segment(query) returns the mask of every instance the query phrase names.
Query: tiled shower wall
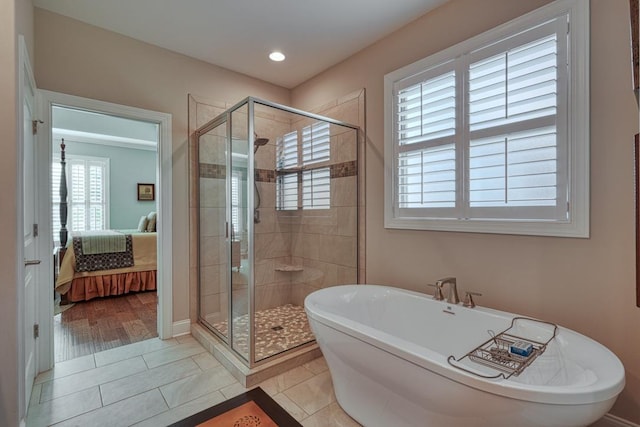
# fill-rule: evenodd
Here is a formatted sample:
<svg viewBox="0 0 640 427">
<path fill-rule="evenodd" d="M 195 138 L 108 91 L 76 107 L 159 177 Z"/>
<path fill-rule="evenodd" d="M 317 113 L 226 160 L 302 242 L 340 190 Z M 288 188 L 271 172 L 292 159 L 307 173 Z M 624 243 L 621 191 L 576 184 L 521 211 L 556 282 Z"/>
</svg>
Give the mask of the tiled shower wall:
<svg viewBox="0 0 640 427">
<path fill-rule="evenodd" d="M 339 284 L 357 283 L 358 242 L 357 237 L 357 174 L 358 170 L 357 159 L 357 133 L 350 129 L 332 125 L 330 144 L 330 209 L 298 210 L 292 222 L 291 238 L 292 240 L 291 253 L 293 265 L 301 266 L 303 271 L 292 273 L 292 303 L 303 306 L 305 296 L 315 290 Z M 303 119 L 294 123 L 294 128 L 299 130 L 315 121 L 311 119 Z M 357 104 L 353 101 L 347 106 L 334 106 L 328 113 L 335 113 L 339 108 L 357 110 Z M 284 215 L 288 212 L 277 212 Z"/>
</svg>

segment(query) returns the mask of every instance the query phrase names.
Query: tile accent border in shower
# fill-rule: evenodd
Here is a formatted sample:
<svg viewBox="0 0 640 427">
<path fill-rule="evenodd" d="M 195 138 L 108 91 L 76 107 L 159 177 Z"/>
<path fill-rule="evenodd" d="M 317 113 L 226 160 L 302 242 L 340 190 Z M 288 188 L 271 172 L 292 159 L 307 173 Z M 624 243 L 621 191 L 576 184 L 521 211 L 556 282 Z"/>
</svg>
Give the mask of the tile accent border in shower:
<svg viewBox="0 0 640 427">
<path fill-rule="evenodd" d="M 226 167 L 225 165 L 205 163 L 199 163 L 199 174 L 201 178 L 226 179 Z"/>
<path fill-rule="evenodd" d="M 357 161 L 348 161 L 341 163 L 330 165 L 330 174 L 331 178 L 337 178 L 348 177 L 357 175 Z M 204 178 L 225 179 L 226 169 L 226 165 L 204 163 L 200 163 L 200 177 Z M 255 177 L 257 182 L 262 182 L 275 183 L 277 172 L 270 169 L 255 169 Z"/>
<path fill-rule="evenodd" d="M 276 171 L 269 169 L 256 169 L 255 172 L 255 180 L 258 182 L 262 182 L 275 183 L 276 181 Z"/>
<path fill-rule="evenodd" d="M 340 178 L 345 177 L 356 176 L 358 171 L 357 161 L 353 160 L 354 161 L 349 161 L 336 164 L 330 166 L 330 174 L 331 178 Z"/>
</svg>

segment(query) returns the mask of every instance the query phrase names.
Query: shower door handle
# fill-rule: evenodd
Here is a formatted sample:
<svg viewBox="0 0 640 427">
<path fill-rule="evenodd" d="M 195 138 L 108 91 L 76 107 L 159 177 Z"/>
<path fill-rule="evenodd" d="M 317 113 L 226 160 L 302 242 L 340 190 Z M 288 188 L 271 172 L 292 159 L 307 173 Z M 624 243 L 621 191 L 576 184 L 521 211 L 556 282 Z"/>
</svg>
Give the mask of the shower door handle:
<svg viewBox="0 0 640 427">
<path fill-rule="evenodd" d="M 227 222 L 225 222 L 225 238 L 228 239 L 229 237 L 229 223 Z"/>
</svg>

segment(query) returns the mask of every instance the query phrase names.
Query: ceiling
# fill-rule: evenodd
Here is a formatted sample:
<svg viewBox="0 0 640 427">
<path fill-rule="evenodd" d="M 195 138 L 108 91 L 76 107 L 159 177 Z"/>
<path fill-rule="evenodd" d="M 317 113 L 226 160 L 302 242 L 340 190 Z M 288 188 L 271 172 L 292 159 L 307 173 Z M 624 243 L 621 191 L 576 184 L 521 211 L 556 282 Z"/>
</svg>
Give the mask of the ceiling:
<svg viewBox="0 0 640 427">
<path fill-rule="evenodd" d="M 448 0 L 180 0 L 34 0 L 35 6 L 235 71 L 287 88 L 292 88 L 345 59 Z M 288 58 L 279 64 L 268 60 L 268 54 L 274 50 L 282 51 Z"/>
<path fill-rule="evenodd" d="M 114 146 L 137 149 L 156 151 L 159 134 L 159 125 L 155 123 L 129 119 L 91 111 L 59 106 L 52 106 L 52 128 L 54 147 L 62 137 L 67 141 Z"/>
</svg>

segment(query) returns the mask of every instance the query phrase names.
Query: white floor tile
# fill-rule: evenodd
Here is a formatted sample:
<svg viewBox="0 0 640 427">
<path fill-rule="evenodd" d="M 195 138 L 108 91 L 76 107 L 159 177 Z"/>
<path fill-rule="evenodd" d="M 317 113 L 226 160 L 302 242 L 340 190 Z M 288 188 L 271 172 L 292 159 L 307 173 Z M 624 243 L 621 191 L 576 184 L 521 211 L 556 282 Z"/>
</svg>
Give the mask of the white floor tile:
<svg viewBox="0 0 640 427">
<path fill-rule="evenodd" d="M 146 365 L 141 357 L 137 357 L 112 364 L 81 372 L 43 383 L 41 401 L 42 402 L 66 395 L 122 378 L 147 370 Z"/>
<path fill-rule="evenodd" d="M 35 380 L 36 384 L 45 382 L 55 378 L 59 378 L 91 369 L 97 367 L 94 359 L 94 355 L 87 355 L 55 364 L 53 368 L 38 375 Z"/>
<path fill-rule="evenodd" d="M 271 396 L 273 396 L 293 386 L 313 377 L 314 375 L 311 371 L 301 366 L 299 366 L 281 374 L 271 378 L 259 384 L 259 385 L 265 392 Z"/>
<path fill-rule="evenodd" d="M 219 361 L 210 353 L 206 352 L 203 352 L 192 357 L 195 363 L 197 363 L 200 368 L 204 371 L 221 365 Z"/>
<path fill-rule="evenodd" d="M 249 390 L 249 389 L 244 387 L 243 385 L 238 382 L 235 382 L 235 383 L 223 388 L 220 390 L 227 400 L 228 399 L 229 399 L 236 396 Z"/>
<path fill-rule="evenodd" d="M 178 341 L 174 339 L 162 340 L 157 338 L 150 339 L 127 345 L 95 353 L 95 360 L 96 366 L 102 366 L 138 356 L 172 346 L 178 345 Z"/>
<path fill-rule="evenodd" d="M 313 415 L 300 422 L 305 427 L 325 427 L 329 426 L 334 427 L 361 427 L 361 425 L 351 418 L 341 408 L 338 403 L 334 402 L 317 412 Z"/>
<path fill-rule="evenodd" d="M 168 425 L 247 391 L 229 372 L 189 334 L 169 340 L 152 339 L 57 364 L 55 369 L 39 375 L 33 390 L 27 425 L 36 427 L 59 423 L 55 426 L 135 426 L 152 427 Z M 259 385 L 289 413 L 306 427 L 359 427 L 336 403 L 328 367 L 322 357 L 263 382 Z"/>
<path fill-rule="evenodd" d="M 324 372 L 284 391 L 284 394 L 305 411 L 306 413 L 311 415 L 335 401 L 335 397 L 329 372 Z"/>
<path fill-rule="evenodd" d="M 27 427 L 31 426 L 36 427 L 48 426 L 88 412 L 102 407 L 98 386 L 43 403 L 30 406 L 27 418 Z"/>
<path fill-rule="evenodd" d="M 206 351 L 198 342 L 193 339 L 187 342 L 156 351 L 144 354 L 143 357 L 148 367 L 152 368 L 178 360 L 190 357 Z"/>
<path fill-rule="evenodd" d="M 310 362 L 304 364 L 303 366 L 308 369 L 316 375 L 317 375 L 324 372 L 328 370 L 328 366 L 323 356 L 315 359 Z"/>
<path fill-rule="evenodd" d="M 173 382 L 180 379 L 203 372 L 192 359 L 182 359 L 165 365 L 114 381 L 101 385 L 100 389 L 104 405 L 108 405 L 115 402 L 135 395 Z"/>
<path fill-rule="evenodd" d="M 56 427 L 73 427 L 71 426 L 84 427 L 88 426 L 95 427 L 126 427 L 165 411 L 167 408 L 166 404 L 159 391 L 155 389 L 147 392 L 96 410 L 68 420 L 56 425 Z"/>
<path fill-rule="evenodd" d="M 303 409 L 298 406 L 282 392 L 273 396 L 273 400 L 275 401 L 284 409 L 295 419 L 299 421 L 309 416 Z"/>
<path fill-rule="evenodd" d="M 135 427 L 156 427 L 169 425 L 211 407 L 226 400 L 224 396 L 218 391 L 205 395 L 172 409 L 145 420 L 138 424 L 135 424 Z"/>
<path fill-rule="evenodd" d="M 160 388 L 161 392 L 170 408 L 173 408 L 204 395 L 230 385 L 236 382 L 235 378 L 222 366 L 220 366 L 193 376 L 176 381 Z"/>
</svg>

